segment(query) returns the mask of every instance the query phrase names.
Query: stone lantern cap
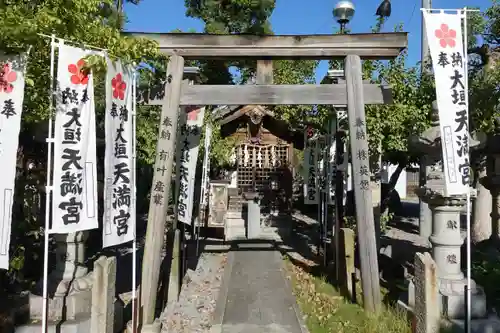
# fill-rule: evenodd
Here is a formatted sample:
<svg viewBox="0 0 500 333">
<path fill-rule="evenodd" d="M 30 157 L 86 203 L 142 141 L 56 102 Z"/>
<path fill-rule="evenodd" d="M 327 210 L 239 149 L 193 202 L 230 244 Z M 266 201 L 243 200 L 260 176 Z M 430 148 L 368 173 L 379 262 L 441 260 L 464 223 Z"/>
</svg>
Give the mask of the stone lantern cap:
<svg viewBox="0 0 500 333">
<path fill-rule="evenodd" d="M 427 155 L 433 159 L 437 160 L 441 159 L 442 150 L 441 143 L 441 134 L 439 124 L 439 113 L 437 104 L 436 100 L 432 102 L 431 121 L 431 127 L 423 132 L 421 135 L 411 135 L 409 139 L 409 146 L 425 155 Z M 468 134 L 469 136 L 469 150 L 473 150 L 480 147 L 481 142 L 476 140 Z"/>
</svg>

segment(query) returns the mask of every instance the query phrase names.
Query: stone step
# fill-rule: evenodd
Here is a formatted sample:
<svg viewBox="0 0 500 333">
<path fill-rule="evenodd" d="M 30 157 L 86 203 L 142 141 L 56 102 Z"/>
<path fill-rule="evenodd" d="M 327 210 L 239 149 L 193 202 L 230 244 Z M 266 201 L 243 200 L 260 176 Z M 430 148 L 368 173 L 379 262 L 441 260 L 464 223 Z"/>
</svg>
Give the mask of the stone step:
<svg viewBox="0 0 500 333">
<path fill-rule="evenodd" d="M 239 203 L 241 204 L 246 202 L 247 201 L 243 199 L 229 198 L 228 202 L 229 204 L 232 203 Z"/>
<path fill-rule="evenodd" d="M 91 332 L 90 317 L 88 316 L 84 316 L 77 319 L 62 321 L 64 322 L 48 322 L 47 329 L 47 333 L 66 332 Z M 42 331 L 42 326 L 40 322 L 37 323 L 29 324 L 17 327 L 15 330 L 16 333 L 33 333 Z"/>
<path fill-rule="evenodd" d="M 241 212 L 237 211 L 228 211 L 226 214 L 226 219 L 243 219 L 243 216 Z"/>
<path fill-rule="evenodd" d="M 228 194 L 230 197 L 235 196 L 239 196 L 239 189 L 237 188 L 228 188 Z"/>
<path fill-rule="evenodd" d="M 242 239 L 246 239 L 246 230 L 244 226 L 242 227 L 236 227 L 232 226 L 234 227 L 226 227 L 225 232 L 225 239 L 229 241 L 234 240 Z"/>
<path fill-rule="evenodd" d="M 226 220 L 226 228 L 245 228 L 245 221 L 242 219 L 228 219 L 230 220 Z"/>
<path fill-rule="evenodd" d="M 229 201 L 228 204 L 229 207 L 234 206 L 242 207 L 242 206 L 246 204 L 246 202 L 238 201 Z"/>
</svg>

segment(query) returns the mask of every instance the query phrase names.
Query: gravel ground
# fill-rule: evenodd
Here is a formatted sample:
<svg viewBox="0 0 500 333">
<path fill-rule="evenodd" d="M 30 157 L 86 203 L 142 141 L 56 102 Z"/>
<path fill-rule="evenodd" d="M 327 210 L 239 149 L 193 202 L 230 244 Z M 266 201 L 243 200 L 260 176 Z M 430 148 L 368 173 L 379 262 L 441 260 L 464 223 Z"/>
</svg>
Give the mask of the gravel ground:
<svg viewBox="0 0 500 333">
<path fill-rule="evenodd" d="M 201 254 L 195 271 L 189 270 L 180 294 L 179 301 L 171 314 L 164 314 L 162 321 L 162 333 L 190 333 L 209 332 L 211 327 L 212 313 L 215 311 L 216 303 L 227 258 L 227 254 L 223 253 L 205 253 Z"/>
</svg>

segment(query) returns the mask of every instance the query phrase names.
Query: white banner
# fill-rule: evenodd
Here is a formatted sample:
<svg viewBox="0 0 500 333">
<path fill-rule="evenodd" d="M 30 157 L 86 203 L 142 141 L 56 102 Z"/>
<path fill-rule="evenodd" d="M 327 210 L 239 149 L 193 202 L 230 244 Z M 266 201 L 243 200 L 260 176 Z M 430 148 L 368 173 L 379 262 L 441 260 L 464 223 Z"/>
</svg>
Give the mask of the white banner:
<svg viewBox="0 0 500 333">
<path fill-rule="evenodd" d="M 24 94 L 25 79 L 24 75 L 26 67 L 26 54 L 10 56 L 0 55 L 0 158 L 1 162 L 0 193 L 0 269 L 9 269 L 9 251 L 12 220 L 12 207 L 14 196 L 14 188 L 16 175 L 17 155 L 22 110 Z"/>
<path fill-rule="evenodd" d="M 329 145 L 328 157 L 329 159 L 327 178 L 328 189 L 329 195 L 329 204 L 334 206 L 335 202 L 335 183 L 337 166 L 336 165 L 336 141 L 337 123 L 337 119 L 331 119 L 330 122 L 330 126 L 329 133 L 327 141 Z"/>
<path fill-rule="evenodd" d="M 106 94 L 105 135 L 106 140 L 105 161 L 104 207 L 103 222 L 103 247 L 108 247 L 131 241 L 135 236 L 135 211 L 134 207 L 135 201 L 135 168 L 133 154 L 133 119 L 132 114 L 134 101 L 132 92 L 134 81 L 133 75 L 134 69 L 130 66 L 123 66 L 120 61 L 116 62 L 107 59 Z"/>
<path fill-rule="evenodd" d="M 53 209 L 52 207 L 53 217 L 51 233 L 69 233 L 98 228 L 97 200 L 96 139 L 93 76 L 85 71 L 85 62 L 84 58 L 95 52 L 64 45 L 59 45 L 59 53 L 57 75 L 56 110 L 54 140 Z"/>
<path fill-rule="evenodd" d="M 466 194 L 469 190 L 470 178 L 468 136 L 468 112 L 465 69 L 467 61 L 464 56 L 464 52 L 462 32 L 462 16 L 460 12 L 454 14 L 440 13 L 432 13 L 424 11 L 424 15 L 430 52 L 432 59 L 436 86 L 437 104 L 439 111 L 439 116 L 443 154 L 443 161 L 446 185 L 445 190 L 445 196 Z"/>
<path fill-rule="evenodd" d="M 205 127 L 204 148 L 203 173 L 202 177 L 201 188 L 201 206 L 206 207 L 208 200 L 208 196 L 210 179 L 209 175 L 210 165 L 210 154 L 211 146 L 212 128 L 210 124 Z"/>
<path fill-rule="evenodd" d="M 304 173 L 303 177 L 304 181 L 304 204 L 310 205 L 319 203 L 318 186 L 317 182 L 318 172 L 317 168 L 318 156 L 318 149 L 316 140 L 314 136 L 314 131 L 312 128 L 308 128 L 304 135 L 304 154 L 303 169 Z"/>
<path fill-rule="evenodd" d="M 205 108 L 194 106 L 192 107 L 185 107 L 181 113 L 179 121 L 180 130 L 177 143 L 176 168 L 177 209 L 178 221 L 191 225 L 192 220 L 193 200 L 196 171 L 201 132 L 201 127 L 203 123 Z"/>
</svg>

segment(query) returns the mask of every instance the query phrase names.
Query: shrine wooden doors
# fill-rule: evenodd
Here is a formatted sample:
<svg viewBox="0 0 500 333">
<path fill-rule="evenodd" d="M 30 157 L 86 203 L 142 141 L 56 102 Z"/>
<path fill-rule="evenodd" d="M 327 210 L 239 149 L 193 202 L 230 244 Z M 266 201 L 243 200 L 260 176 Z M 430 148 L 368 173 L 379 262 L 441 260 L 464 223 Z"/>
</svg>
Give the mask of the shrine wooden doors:
<svg viewBox="0 0 500 333">
<path fill-rule="evenodd" d="M 291 160 L 289 144 L 263 145 L 244 143 L 237 147 L 237 183 L 240 193 L 253 191 L 255 190 L 260 193 L 262 197 L 261 204 L 261 209 L 268 210 L 275 209 L 282 210 L 288 206 L 291 195 L 292 184 L 293 180 L 290 168 Z"/>
</svg>

